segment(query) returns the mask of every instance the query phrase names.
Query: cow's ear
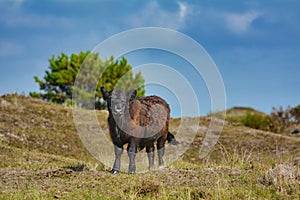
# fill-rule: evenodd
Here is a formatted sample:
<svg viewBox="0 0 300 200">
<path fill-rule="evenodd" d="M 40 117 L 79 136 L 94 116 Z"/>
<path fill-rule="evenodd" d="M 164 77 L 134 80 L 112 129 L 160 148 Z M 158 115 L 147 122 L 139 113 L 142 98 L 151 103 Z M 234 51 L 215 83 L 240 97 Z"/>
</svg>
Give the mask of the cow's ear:
<svg viewBox="0 0 300 200">
<path fill-rule="evenodd" d="M 109 92 L 102 86 L 101 85 L 101 89 L 102 95 L 104 100 L 108 100 L 109 94 Z"/>
<path fill-rule="evenodd" d="M 127 96 L 129 99 L 129 103 L 133 102 L 133 101 L 136 97 L 137 93 L 136 89 L 131 89 L 131 90 L 127 92 Z"/>
</svg>

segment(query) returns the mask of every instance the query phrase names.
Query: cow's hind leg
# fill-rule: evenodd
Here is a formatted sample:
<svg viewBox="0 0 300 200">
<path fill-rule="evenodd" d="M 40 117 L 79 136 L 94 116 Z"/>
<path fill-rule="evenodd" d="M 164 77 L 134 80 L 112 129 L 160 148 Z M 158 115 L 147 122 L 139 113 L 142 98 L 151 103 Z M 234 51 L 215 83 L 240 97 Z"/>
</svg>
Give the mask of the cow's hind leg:
<svg viewBox="0 0 300 200">
<path fill-rule="evenodd" d="M 158 161 L 159 167 L 163 167 L 164 166 L 164 162 L 163 158 L 165 151 L 165 143 L 166 139 L 162 137 L 158 139 L 157 144 L 158 157 Z"/>
<path fill-rule="evenodd" d="M 146 147 L 146 151 L 148 156 L 149 164 L 149 169 L 150 171 L 152 167 L 153 169 L 154 163 L 154 145 L 152 144 L 147 146 Z"/>
<path fill-rule="evenodd" d="M 115 159 L 114 163 L 113 168 L 110 172 L 113 174 L 115 174 L 119 172 L 120 170 L 120 166 L 121 156 L 123 152 L 123 147 L 121 147 L 123 146 L 119 147 L 116 145 L 114 145 L 115 157 Z"/>
</svg>

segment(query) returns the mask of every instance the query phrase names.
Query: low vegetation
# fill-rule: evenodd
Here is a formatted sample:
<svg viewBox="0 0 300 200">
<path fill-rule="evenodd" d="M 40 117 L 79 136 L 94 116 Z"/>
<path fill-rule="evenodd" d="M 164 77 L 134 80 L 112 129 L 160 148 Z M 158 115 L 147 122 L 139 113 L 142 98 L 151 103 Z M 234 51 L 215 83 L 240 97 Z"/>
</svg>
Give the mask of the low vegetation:
<svg viewBox="0 0 300 200">
<path fill-rule="evenodd" d="M 160 170 L 129 175 L 125 172 L 115 175 L 109 174 L 110 166 L 105 166 L 88 153 L 77 134 L 72 118 L 72 110 L 67 107 L 27 97 L 15 95 L 4 95 L 0 99 L 0 199 L 300 199 L 300 139 L 299 134 L 285 135 L 249 128 L 240 123 L 227 122 L 216 146 L 209 156 L 204 159 L 199 159 L 199 150 L 211 119 L 209 116 L 199 118 L 199 123 L 197 127 L 181 127 L 187 130 L 194 128 L 198 128 L 198 134 L 186 152 L 176 161 Z M 97 111 L 98 121 L 103 130 L 108 131 L 106 112 Z M 170 131 L 176 133 L 181 119 L 170 119 Z M 184 145 L 184 140 L 179 145 Z"/>
<path fill-rule="evenodd" d="M 272 108 L 272 112 L 268 115 L 264 113 L 251 108 L 243 107 L 234 107 L 228 110 L 226 118 L 228 122 L 239 123 L 248 127 L 261 130 L 268 131 L 281 134 L 290 135 L 296 134 L 300 132 L 300 105 L 294 107 L 290 107 L 290 106 L 285 109 L 282 107 L 277 108 L 275 107 Z M 218 113 L 215 115 L 218 116 Z"/>
</svg>

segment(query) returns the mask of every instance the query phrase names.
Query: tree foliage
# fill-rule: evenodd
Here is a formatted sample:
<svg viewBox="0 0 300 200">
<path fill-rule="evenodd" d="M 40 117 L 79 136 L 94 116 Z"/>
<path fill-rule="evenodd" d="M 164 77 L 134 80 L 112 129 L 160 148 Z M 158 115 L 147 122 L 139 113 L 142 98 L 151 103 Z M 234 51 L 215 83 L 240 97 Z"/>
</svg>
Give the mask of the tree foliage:
<svg viewBox="0 0 300 200">
<path fill-rule="evenodd" d="M 80 99 L 77 99 L 79 106 L 84 106 L 84 104 L 88 104 L 91 99 L 93 99 L 93 103 L 97 109 L 102 109 L 104 105 L 102 100 L 102 95 L 100 90 L 100 86 L 104 86 L 108 90 L 110 90 L 117 86 L 121 89 L 126 90 L 133 88 L 137 88 L 137 96 L 140 97 L 145 94 L 144 84 L 144 80 L 141 73 L 133 74 L 132 68 L 124 57 L 119 60 L 116 60 L 112 57 L 104 61 L 99 57 L 98 53 L 92 53 L 88 51 L 86 52 L 81 52 L 78 54 L 71 54 L 71 57 L 63 53 L 55 58 L 54 54 L 49 60 L 49 70 L 46 71 L 42 80 L 35 75 L 34 79 L 39 85 L 41 91 L 40 93 L 34 92 L 30 92 L 30 96 L 44 99 L 44 100 L 61 104 L 72 100 L 72 96 L 75 91 L 79 94 Z M 74 88 L 75 79 L 80 83 L 80 87 Z M 79 71 L 81 75 L 76 79 Z"/>
<path fill-rule="evenodd" d="M 290 112 L 292 116 L 295 123 L 298 124 L 300 123 L 300 105 L 299 105 L 295 107 L 290 110 Z"/>
</svg>

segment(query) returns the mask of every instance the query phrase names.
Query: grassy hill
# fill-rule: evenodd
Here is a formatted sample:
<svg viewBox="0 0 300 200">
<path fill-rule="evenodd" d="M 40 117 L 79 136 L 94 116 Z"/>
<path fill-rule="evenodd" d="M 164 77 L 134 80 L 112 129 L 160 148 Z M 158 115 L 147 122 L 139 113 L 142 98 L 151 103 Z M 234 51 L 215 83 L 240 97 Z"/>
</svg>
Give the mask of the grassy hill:
<svg viewBox="0 0 300 200">
<path fill-rule="evenodd" d="M 247 128 L 238 124 L 226 123 L 216 146 L 209 156 L 204 159 L 199 159 L 199 149 L 210 123 L 210 117 L 199 118 L 197 126 L 180 127 L 187 131 L 194 129 L 198 130 L 198 134 L 188 149 L 178 160 L 161 170 L 131 175 L 124 173 L 112 175 L 108 172 L 110 166 L 105 166 L 90 155 L 82 143 L 76 131 L 72 117 L 72 110 L 67 107 L 61 106 L 22 96 L 12 95 L 5 95 L 0 98 L 0 199 L 300 199 L 300 138 L 285 136 Z M 97 112 L 98 122 L 102 129 L 108 132 L 107 122 L 106 124 L 107 112 Z M 174 134 L 178 132 L 181 119 L 172 119 L 170 129 Z M 184 145 L 184 141 L 180 141 L 178 148 Z M 195 120 L 190 117 L 183 120 Z"/>
<path fill-rule="evenodd" d="M 231 108 L 226 111 L 226 115 L 229 117 L 239 117 L 244 116 L 249 113 L 254 114 L 260 114 L 264 115 L 264 113 L 260 111 L 254 109 L 250 107 L 233 107 Z"/>
<path fill-rule="evenodd" d="M 262 112 L 249 107 L 233 107 L 225 111 L 224 113 L 223 111 L 221 112 L 212 113 L 210 116 L 220 117 L 224 118 L 224 114 L 226 113 L 226 118 L 228 121 L 235 122 L 241 122 L 241 119 L 245 117 L 249 114 L 255 114 L 259 115 L 266 116 L 266 114 Z"/>
</svg>

